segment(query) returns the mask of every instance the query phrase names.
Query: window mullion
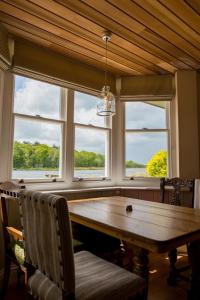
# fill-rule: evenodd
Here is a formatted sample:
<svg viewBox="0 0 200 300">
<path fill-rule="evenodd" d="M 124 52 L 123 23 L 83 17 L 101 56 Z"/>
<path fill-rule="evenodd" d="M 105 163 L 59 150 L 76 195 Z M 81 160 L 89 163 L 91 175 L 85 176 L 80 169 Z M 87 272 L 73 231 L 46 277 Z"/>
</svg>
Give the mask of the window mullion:
<svg viewBox="0 0 200 300">
<path fill-rule="evenodd" d="M 71 184 L 74 172 L 74 154 L 75 138 L 74 119 L 74 91 L 70 89 L 68 89 L 67 100 L 67 123 L 66 132 L 67 138 L 66 145 L 65 158 L 66 156 L 65 176 L 67 184 L 69 185 Z"/>
</svg>

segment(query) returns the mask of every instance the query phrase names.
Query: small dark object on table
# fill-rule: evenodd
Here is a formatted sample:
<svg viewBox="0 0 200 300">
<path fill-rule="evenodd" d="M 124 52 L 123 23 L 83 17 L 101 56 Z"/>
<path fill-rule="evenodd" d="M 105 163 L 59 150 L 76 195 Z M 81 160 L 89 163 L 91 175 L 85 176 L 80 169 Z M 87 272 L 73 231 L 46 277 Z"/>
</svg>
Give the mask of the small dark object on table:
<svg viewBox="0 0 200 300">
<path fill-rule="evenodd" d="M 126 209 L 127 212 L 131 212 L 133 210 L 132 205 L 128 205 L 127 204 Z"/>
</svg>

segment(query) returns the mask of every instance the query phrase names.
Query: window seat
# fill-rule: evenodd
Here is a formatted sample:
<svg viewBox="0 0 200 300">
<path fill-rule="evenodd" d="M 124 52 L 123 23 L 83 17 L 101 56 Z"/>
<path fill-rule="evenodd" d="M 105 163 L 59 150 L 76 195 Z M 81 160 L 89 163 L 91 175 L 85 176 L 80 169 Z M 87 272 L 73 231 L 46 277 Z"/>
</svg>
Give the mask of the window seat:
<svg viewBox="0 0 200 300">
<path fill-rule="evenodd" d="M 158 187 L 138 187 L 116 186 L 111 186 L 113 187 L 96 188 L 92 188 L 61 190 L 57 190 L 47 191 L 52 193 L 54 194 L 61 195 L 62 195 L 68 199 L 69 201 L 72 200 L 88 198 L 104 197 L 111 196 L 119 195 L 127 197 L 139 199 L 156 202 L 160 202 L 160 188 Z M 182 204 L 183 206 L 192 207 L 192 203 L 191 198 L 189 194 L 189 192 L 183 192 L 182 199 Z M 166 193 L 166 196 L 165 203 L 168 203 L 168 193 Z"/>
</svg>

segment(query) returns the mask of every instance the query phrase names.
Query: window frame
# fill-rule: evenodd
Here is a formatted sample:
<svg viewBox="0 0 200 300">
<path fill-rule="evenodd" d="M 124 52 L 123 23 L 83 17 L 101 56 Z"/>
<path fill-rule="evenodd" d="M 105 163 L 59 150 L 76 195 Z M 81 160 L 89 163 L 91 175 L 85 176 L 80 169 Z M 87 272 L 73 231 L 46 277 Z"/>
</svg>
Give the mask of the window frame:
<svg viewBox="0 0 200 300">
<path fill-rule="evenodd" d="M 52 182 L 48 180 L 26 181 L 26 186 L 32 189 L 47 190 L 55 191 L 69 189 L 76 189 L 98 188 L 114 186 L 121 186 L 143 188 L 159 188 L 159 178 L 146 177 L 142 178 L 135 178 L 132 180 L 123 177 L 123 170 L 125 165 L 124 152 L 124 110 L 123 106 L 125 101 L 146 101 L 160 99 L 158 100 L 169 101 L 168 123 L 169 125 L 168 147 L 169 155 L 169 176 L 178 174 L 178 156 L 177 151 L 178 147 L 177 134 L 176 112 L 177 108 L 171 96 L 153 97 L 139 96 L 116 96 L 116 115 L 112 117 L 111 130 L 109 148 L 110 158 L 109 156 L 110 179 L 102 180 L 97 179 L 93 180 L 74 181 L 72 175 L 74 158 L 72 154 L 74 150 L 73 113 L 74 115 L 73 106 L 73 94 L 75 90 L 81 92 L 98 97 L 98 91 L 87 89 L 83 87 L 71 84 L 58 79 L 51 78 L 45 75 L 37 74 L 27 70 L 15 69 L 14 72 L 6 71 L 4 75 L 5 80 L 3 100 L 2 127 L 2 134 L 1 138 L 2 146 L 0 150 L 1 154 L 1 180 L 11 180 L 12 168 L 11 164 L 12 160 L 13 142 L 13 123 L 12 119 L 14 95 L 14 75 L 17 75 L 49 83 L 61 87 L 65 95 L 65 100 L 66 120 L 64 127 L 64 136 L 63 145 L 64 149 L 62 158 L 63 170 L 63 181 Z"/>
<path fill-rule="evenodd" d="M 126 176 L 126 132 L 149 132 L 147 133 L 154 132 L 167 132 L 167 149 L 168 157 L 167 155 L 168 166 L 167 164 L 168 170 L 168 176 L 171 177 L 172 175 L 172 168 L 171 145 L 171 135 L 170 116 L 171 108 L 170 110 L 171 103 L 170 103 L 172 99 L 168 97 L 145 97 L 139 98 L 141 97 L 133 98 L 135 97 L 128 98 L 130 97 L 125 97 L 120 99 L 120 106 L 121 114 L 120 112 L 121 124 L 121 129 L 120 131 L 122 135 L 121 154 L 121 174 L 119 182 L 124 183 L 132 182 L 131 185 L 144 186 L 158 186 L 160 178 L 159 177 L 131 176 Z M 160 129 L 156 129 L 152 128 L 148 129 L 147 128 L 141 129 L 126 129 L 125 108 L 125 102 L 147 102 L 150 101 L 166 101 L 166 128 Z"/>
<path fill-rule="evenodd" d="M 23 74 L 13 73 L 12 104 L 12 110 L 11 114 L 12 122 L 11 136 L 10 134 L 11 140 L 11 146 L 10 157 L 9 178 L 14 181 L 21 179 L 26 183 L 42 183 L 61 182 L 65 182 L 65 171 L 66 167 L 64 161 L 65 163 L 66 141 L 66 126 L 67 120 L 66 116 L 67 88 L 62 87 L 54 82 L 48 82 L 40 78 L 32 77 Z M 13 148 L 14 142 L 15 120 L 16 118 L 24 120 L 32 120 L 39 123 L 43 123 L 45 122 L 51 124 L 59 124 L 61 127 L 61 141 L 60 150 L 59 171 L 61 167 L 61 176 L 57 178 L 58 177 L 52 178 L 12 178 L 13 164 Z M 20 76 L 31 79 L 54 85 L 60 88 L 60 119 L 53 118 L 43 117 L 38 114 L 34 115 L 23 114 L 14 112 L 15 84 L 15 80 L 16 76 Z"/>
<path fill-rule="evenodd" d="M 89 92 L 90 91 L 82 91 L 77 89 L 72 91 L 73 95 L 74 96 L 70 99 L 73 104 L 71 104 L 71 110 L 73 106 L 73 147 L 72 168 L 72 182 L 94 182 L 111 181 L 112 169 L 112 162 L 111 164 L 112 159 L 112 155 L 111 151 L 112 147 L 111 148 L 112 134 L 112 118 L 109 123 L 108 119 L 106 119 L 106 125 L 105 127 L 96 125 L 80 123 L 78 123 L 74 121 L 75 109 L 75 92 L 79 92 L 90 96 L 98 96 L 98 94 Z M 107 137 L 106 138 L 106 142 L 105 161 L 105 172 L 106 176 L 90 178 L 91 177 L 76 177 L 75 174 L 74 160 L 75 142 L 75 134 L 76 128 L 80 128 L 93 129 L 98 131 L 102 131 L 106 132 Z"/>
</svg>

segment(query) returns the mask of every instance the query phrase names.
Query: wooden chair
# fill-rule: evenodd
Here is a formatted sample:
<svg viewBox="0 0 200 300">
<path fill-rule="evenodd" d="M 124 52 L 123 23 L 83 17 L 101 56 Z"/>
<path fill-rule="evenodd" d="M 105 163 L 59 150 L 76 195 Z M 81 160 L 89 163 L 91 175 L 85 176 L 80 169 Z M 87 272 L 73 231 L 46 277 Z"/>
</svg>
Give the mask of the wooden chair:
<svg viewBox="0 0 200 300">
<path fill-rule="evenodd" d="M 4 243 L 4 268 L 3 281 L 2 286 L 0 292 L 0 299 L 4 299 L 8 285 L 11 266 L 12 262 L 17 266 L 18 276 L 22 270 L 26 275 L 26 268 L 24 264 L 24 250 L 22 238 L 22 234 L 20 226 L 20 223 L 15 220 L 14 225 L 9 223 L 8 205 L 9 207 L 8 201 L 17 203 L 18 195 L 21 190 L 25 189 L 25 186 L 21 184 L 16 184 L 12 182 L 6 182 L 0 185 L 0 196 L 1 210 L 2 224 Z M 19 214 L 18 216 L 18 221 L 20 221 Z M 18 226 L 15 224 L 18 223 Z M 19 280 L 19 275 L 18 278 Z M 17 212 L 16 213 L 17 216 Z"/>
<path fill-rule="evenodd" d="M 176 177 L 172 178 L 161 178 L 160 181 L 160 188 L 161 202 L 163 203 L 165 202 L 173 205 L 177 205 L 179 206 L 184 204 L 181 204 L 181 194 L 184 192 L 190 192 L 191 194 L 191 206 L 194 207 L 194 184 L 195 180 L 193 179 L 189 179 L 183 178 Z M 168 201 L 166 201 L 166 191 L 168 191 L 169 196 Z"/>
<path fill-rule="evenodd" d="M 0 184 L 0 196 L 2 224 L 4 243 L 4 266 L 3 281 L 2 286 L 0 290 L 0 299 L 4 299 L 5 297 L 9 281 L 11 266 L 12 262 L 17 268 L 18 281 L 19 283 L 20 274 L 24 273 L 25 277 L 25 284 L 27 284 L 28 271 L 25 262 L 24 248 L 24 244 L 22 234 L 22 230 L 20 221 L 19 204 L 19 192 L 25 189 L 25 185 L 8 181 Z M 73 249 L 75 253 L 84 249 L 84 244 L 77 239 L 73 239 Z M 8 209 L 9 205 L 8 201 L 13 207 L 13 213 L 12 218 L 9 217 Z M 10 224 L 9 219 L 14 219 L 16 220 L 12 220 L 12 224 Z"/>
<path fill-rule="evenodd" d="M 98 257 L 87 251 L 83 251 L 73 254 L 72 245 L 71 226 L 66 199 L 59 196 L 29 191 L 25 191 L 20 194 L 20 206 L 22 218 L 26 258 L 25 258 L 27 265 L 33 266 L 35 270 L 28 280 L 28 285 L 30 289 L 30 294 L 35 298 L 43 299 L 47 300 L 51 299 L 70 300 L 74 299 L 79 300 L 88 300 L 113 299 L 117 300 L 130 299 L 147 299 L 147 293 L 146 282 L 140 277 Z"/>
<path fill-rule="evenodd" d="M 182 202 L 181 196 L 190 194 L 190 206 L 194 208 L 194 187 L 195 181 L 194 179 L 190 179 L 182 178 L 174 177 L 176 178 L 161 178 L 160 183 L 160 188 L 161 202 L 163 203 L 165 202 L 172 205 L 183 206 L 184 206 L 184 198 Z M 182 273 L 190 268 L 190 265 L 185 266 L 181 268 L 176 268 L 177 256 L 177 249 L 173 249 L 168 255 L 170 263 L 168 282 L 169 285 L 175 285 L 177 281 L 177 277 L 184 280 L 189 281 L 189 278 L 183 275 Z"/>
</svg>

